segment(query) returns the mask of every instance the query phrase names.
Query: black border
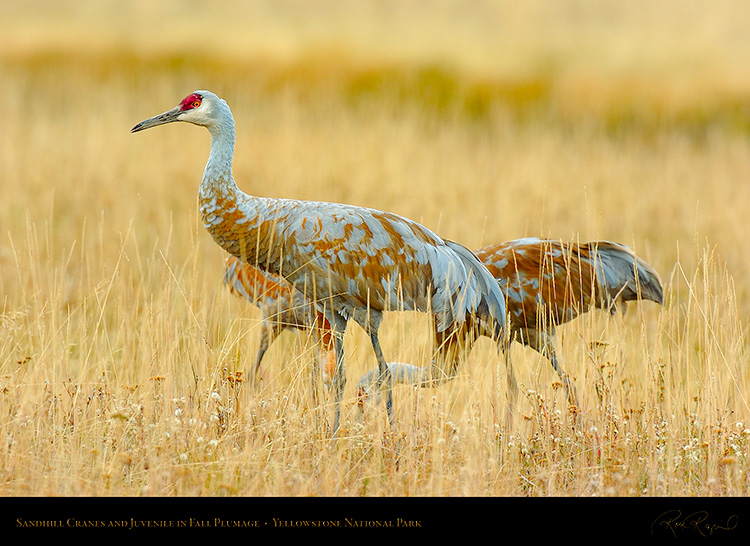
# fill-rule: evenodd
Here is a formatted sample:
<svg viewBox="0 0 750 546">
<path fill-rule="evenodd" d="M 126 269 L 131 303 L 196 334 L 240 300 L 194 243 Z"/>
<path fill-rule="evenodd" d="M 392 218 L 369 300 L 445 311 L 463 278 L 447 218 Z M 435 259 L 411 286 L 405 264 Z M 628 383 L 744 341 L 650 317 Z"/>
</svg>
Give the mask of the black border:
<svg viewBox="0 0 750 546">
<path fill-rule="evenodd" d="M 708 540 L 736 540 L 750 537 L 750 499 L 746 498 L 328 498 L 313 497 L 299 498 L 33 498 L 0 498 L 0 531 L 11 532 L 19 538 L 87 534 L 133 537 L 186 535 L 194 538 L 204 534 L 216 538 L 227 532 L 244 534 L 249 538 L 261 536 L 287 537 L 291 534 L 349 533 L 384 534 L 396 537 L 459 531 L 468 539 L 466 532 L 486 532 L 495 540 L 560 538 L 629 539 L 652 540 L 662 543 L 673 543 L 691 539 Z"/>
</svg>

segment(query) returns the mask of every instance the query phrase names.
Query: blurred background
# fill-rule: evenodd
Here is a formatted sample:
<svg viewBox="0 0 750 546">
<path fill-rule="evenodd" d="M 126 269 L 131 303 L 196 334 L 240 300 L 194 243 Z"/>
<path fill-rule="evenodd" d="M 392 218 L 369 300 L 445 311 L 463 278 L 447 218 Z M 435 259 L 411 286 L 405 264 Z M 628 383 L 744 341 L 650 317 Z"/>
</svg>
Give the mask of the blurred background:
<svg viewBox="0 0 750 546">
<path fill-rule="evenodd" d="M 90 226 L 104 218 L 117 234 L 133 224 L 136 238 L 150 247 L 157 233 L 171 232 L 171 223 L 187 223 L 195 239 L 175 238 L 176 245 L 209 240 L 195 228 L 194 193 L 206 154 L 206 137 L 195 130 L 167 130 L 132 137 L 127 130 L 137 122 L 169 108 L 194 89 L 209 88 L 228 100 L 237 118 L 238 139 L 235 172 L 240 187 L 254 194 L 348 202 L 401 213 L 471 247 L 527 235 L 569 239 L 609 238 L 632 245 L 668 272 L 682 252 L 691 269 L 699 262 L 696 248 L 716 248 L 735 272 L 748 273 L 746 221 L 750 79 L 750 6 L 741 1 L 530 1 L 279 1 L 41 1 L 1 2 L 0 69 L 4 86 L 4 131 L 0 137 L 4 223 L 25 229 L 27 214 L 53 223 L 56 232 L 70 241 L 80 237 L 85 218 Z M 155 222 L 153 231 L 140 233 L 139 220 Z"/>
<path fill-rule="evenodd" d="M 750 59 L 750 8 L 744 2 L 659 0 L 651 2 L 513 1 L 364 1 L 133 2 L 67 0 L 59 1 L 1 2 L 4 15 L 0 24 L 0 65 L 5 86 L 6 138 L 16 142 L 31 129 L 64 118 L 68 125 L 53 136 L 85 165 L 104 150 L 83 150 L 85 131 L 97 130 L 99 146 L 109 143 L 108 154 L 123 154 L 154 168 L 153 162 L 132 150 L 134 139 L 111 140 L 137 121 L 166 109 L 195 88 L 209 88 L 228 99 L 240 120 L 238 145 L 271 146 L 268 131 L 303 134 L 308 149 L 287 150 L 307 174 L 321 170 L 303 162 L 309 153 L 316 163 L 353 161 L 337 172 L 320 173 L 321 180 L 305 180 L 305 187 L 329 186 L 307 192 L 290 179 L 302 173 L 268 173 L 291 196 L 360 201 L 370 199 L 365 179 L 379 169 L 388 196 L 388 181 L 400 177 L 397 153 L 377 138 L 414 140 L 445 137 L 458 140 L 451 130 L 473 131 L 465 145 L 477 153 L 499 154 L 494 164 L 479 166 L 480 156 L 466 158 L 472 165 L 495 173 L 442 173 L 444 167 L 414 166 L 436 178 L 426 181 L 442 199 L 440 187 L 482 186 L 492 174 L 506 204 L 495 203 L 495 210 L 476 200 L 478 217 L 490 223 L 518 209 L 518 200 L 545 202 L 546 217 L 513 218 L 518 234 L 492 229 L 487 237 L 506 237 L 541 231 L 557 237 L 609 235 L 596 217 L 608 211 L 598 203 L 598 176 L 608 177 L 609 186 L 629 186 L 622 198 L 631 203 L 637 195 L 648 194 L 638 206 L 656 217 L 683 207 L 694 216 L 699 195 L 691 192 L 676 201 L 653 195 L 658 173 L 602 173 L 572 150 L 570 138 L 596 146 L 601 136 L 648 139 L 649 145 L 631 153 L 647 153 L 662 135 L 678 136 L 686 147 L 717 135 L 743 138 L 750 126 L 748 63 Z M 587 202 L 588 212 L 575 223 L 556 225 L 554 201 L 571 210 L 571 199 Z M 518 149 L 536 139 L 537 153 L 527 161 L 547 164 L 525 181 Z M 395 188 L 422 200 L 429 191 L 406 172 Z M 416 203 L 430 221 L 449 210 L 434 210 Z M 384 209 L 405 200 L 376 201 L 369 205 Z M 563 189 L 552 194 L 545 189 L 555 177 Z M 634 224 L 627 231 L 612 234 L 632 241 Z M 50 153 L 42 143 L 34 157 Z M 313 151 L 319 138 L 329 147 Z M 628 154 L 627 145 L 610 153 Z M 339 137 L 348 149 L 336 150 Z M 618 206 L 618 214 L 635 214 Z M 252 152 L 239 150 L 238 160 Z M 418 214 L 408 206 L 401 213 Z M 411 129 L 418 117 L 422 127 Z M 145 138 L 164 140 L 165 134 Z M 559 145 L 570 149 L 546 150 Z"/>
</svg>

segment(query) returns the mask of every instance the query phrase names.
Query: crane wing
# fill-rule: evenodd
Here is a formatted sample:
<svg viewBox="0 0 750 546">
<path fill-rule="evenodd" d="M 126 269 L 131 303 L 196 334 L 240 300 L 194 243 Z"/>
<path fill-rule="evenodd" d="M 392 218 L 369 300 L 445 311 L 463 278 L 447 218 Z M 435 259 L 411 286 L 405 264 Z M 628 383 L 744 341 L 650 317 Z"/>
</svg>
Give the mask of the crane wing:
<svg viewBox="0 0 750 546">
<path fill-rule="evenodd" d="M 284 277 L 309 299 L 323 305 L 328 299 L 345 318 L 351 318 L 357 309 L 367 308 L 379 312 L 393 310 L 433 311 L 441 330 L 454 321 L 463 322 L 469 314 L 482 314 L 501 328 L 504 324 L 504 298 L 488 272 L 472 252 L 454 242 L 446 241 L 420 224 L 397 215 L 366 208 L 332 203 L 276 199 L 246 198 L 234 204 L 221 203 L 215 210 L 229 210 L 232 214 L 214 215 L 207 227 L 219 244 L 231 254 L 263 270 Z"/>
</svg>

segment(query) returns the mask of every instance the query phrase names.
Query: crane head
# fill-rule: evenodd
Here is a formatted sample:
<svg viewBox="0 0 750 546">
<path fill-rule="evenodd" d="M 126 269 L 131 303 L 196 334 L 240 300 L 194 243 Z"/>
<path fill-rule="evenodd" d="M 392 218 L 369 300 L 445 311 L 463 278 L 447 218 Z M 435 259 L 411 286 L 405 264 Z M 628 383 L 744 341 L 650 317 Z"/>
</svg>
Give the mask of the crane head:
<svg viewBox="0 0 750 546">
<path fill-rule="evenodd" d="M 131 132 L 138 132 L 153 127 L 177 121 L 189 122 L 198 125 L 205 126 L 209 126 L 216 120 L 217 112 L 217 108 L 224 102 L 214 94 L 208 91 L 195 91 L 183 99 L 178 106 L 161 114 L 145 120 L 139 123 L 131 129 Z"/>
</svg>

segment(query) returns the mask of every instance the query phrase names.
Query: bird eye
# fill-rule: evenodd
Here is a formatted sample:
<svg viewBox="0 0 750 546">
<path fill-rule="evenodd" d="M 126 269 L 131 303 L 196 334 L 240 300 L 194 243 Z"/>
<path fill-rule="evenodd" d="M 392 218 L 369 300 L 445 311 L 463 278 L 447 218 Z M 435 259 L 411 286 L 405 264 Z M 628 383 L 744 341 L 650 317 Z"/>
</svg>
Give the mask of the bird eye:
<svg viewBox="0 0 750 546">
<path fill-rule="evenodd" d="M 201 105 L 201 101 L 199 100 L 194 100 L 192 103 L 192 107 L 195 108 L 199 107 Z"/>
</svg>

